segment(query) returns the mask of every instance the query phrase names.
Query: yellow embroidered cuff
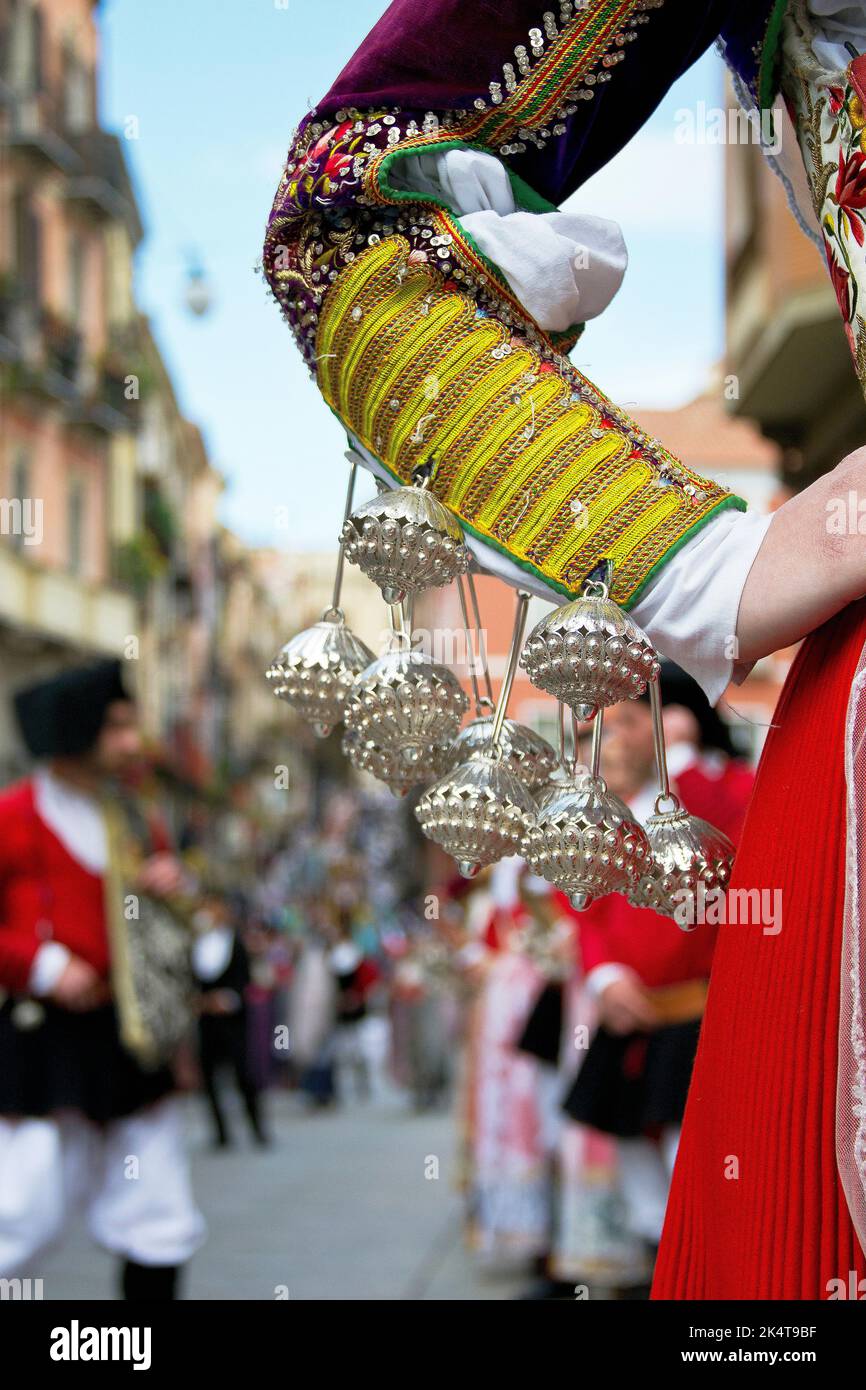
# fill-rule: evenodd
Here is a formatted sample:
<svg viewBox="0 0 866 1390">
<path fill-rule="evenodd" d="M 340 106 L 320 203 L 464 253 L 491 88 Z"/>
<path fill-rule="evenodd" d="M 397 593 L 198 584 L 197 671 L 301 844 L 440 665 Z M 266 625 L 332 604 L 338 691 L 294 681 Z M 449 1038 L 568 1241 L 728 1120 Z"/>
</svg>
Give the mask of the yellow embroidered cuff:
<svg viewBox="0 0 866 1390">
<path fill-rule="evenodd" d="M 316 342 L 317 376 L 324 398 L 345 424 L 398 482 L 409 482 L 415 469 L 434 459 L 433 489 L 469 531 L 566 596 L 572 597 L 602 560 L 613 562 L 612 597 L 626 608 L 633 604 L 652 575 L 690 535 L 722 508 L 746 506 L 740 499 L 685 467 L 646 435 L 564 358 L 541 354 L 524 336 L 503 326 L 462 289 L 417 258 L 403 235 L 388 235 L 343 269 L 324 300 Z"/>
</svg>

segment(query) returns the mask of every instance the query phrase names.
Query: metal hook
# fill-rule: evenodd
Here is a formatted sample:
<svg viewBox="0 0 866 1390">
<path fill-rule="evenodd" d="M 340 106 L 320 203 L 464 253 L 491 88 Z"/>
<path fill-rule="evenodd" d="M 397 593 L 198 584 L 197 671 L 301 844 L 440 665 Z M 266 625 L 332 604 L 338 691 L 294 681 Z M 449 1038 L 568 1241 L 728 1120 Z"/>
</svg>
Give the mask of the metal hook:
<svg viewBox="0 0 866 1390">
<path fill-rule="evenodd" d="M 530 596 L 527 591 L 518 590 L 518 596 L 512 640 L 506 669 L 494 717 L 491 739 L 494 754 L 499 748 L 499 739 L 517 667 L 518 659 L 522 645 Z"/>
<path fill-rule="evenodd" d="M 336 569 L 330 607 L 325 610 L 325 615 L 329 612 L 341 613 L 340 600 L 344 569 L 345 549 L 345 543 L 342 537 L 342 530 L 350 516 L 352 508 L 358 468 L 359 457 L 354 450 L 346 450 L 345 457 L 350 461 L 351 466 L 346 495 Z"/>
<path fill-rule="evenodd" d="M 654 809 L 655 814 L 659 814 L 660 803 L 666 800 L 672 802 L 674 812 L 680 808 L 679 799 L 671 791 L 667 764 L 663 722 L 663 715 L 659 677 L 656 676 L 649 681 L 650 704 L 652 713 L 654 746 L 660 792 L 655 802 Z"/>
</svg>

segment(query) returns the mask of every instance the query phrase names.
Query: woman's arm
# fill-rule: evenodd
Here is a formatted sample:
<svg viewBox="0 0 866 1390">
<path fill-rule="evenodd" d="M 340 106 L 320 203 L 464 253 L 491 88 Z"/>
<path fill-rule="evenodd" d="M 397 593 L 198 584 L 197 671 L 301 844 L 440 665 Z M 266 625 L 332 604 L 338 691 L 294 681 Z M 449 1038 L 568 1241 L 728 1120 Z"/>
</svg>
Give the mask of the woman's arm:
<svg viewBox="0 0 866 1390">
<path fill-rule="evenodd" d="M 738 661 L 753 662 L 800 640 L 850 602 L 866 595 L 866 447 L 847 456 L 836 468 L 784 504 L 774 516 L 749 573 L 741 597 L 737 622 Z M 858 529 L 861 500 L 863 504 L 862 531 Z"/>
</svg>

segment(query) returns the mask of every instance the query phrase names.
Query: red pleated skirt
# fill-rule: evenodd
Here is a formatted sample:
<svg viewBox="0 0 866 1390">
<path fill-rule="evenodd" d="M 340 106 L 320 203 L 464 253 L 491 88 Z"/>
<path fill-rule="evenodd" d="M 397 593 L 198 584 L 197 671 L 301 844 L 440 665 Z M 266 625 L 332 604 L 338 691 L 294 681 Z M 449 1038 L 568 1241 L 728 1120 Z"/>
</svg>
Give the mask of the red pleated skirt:
<svg viewBox="0 0 866 1390">
<path fill-rule="evenodd" d="M 859 601 L 811 635 L 800 650 L 782 694 L 765 747 L 730 886 L 781 891 L 782 931 L 766 935 L 762 925 L 722 925 L 713 963 L 709 998 L 691 1085 L 652 1294 L 655 1299 L 826 1299 L 838 1279 L 847 1287 L 866 1276 L 866 1260 L 852 1225 L 835 1163 L 835 1121 L 841 945 L 845 888 L 845 722 L 851 683 L 866 637 L 866 601 Z"/>
</svg>

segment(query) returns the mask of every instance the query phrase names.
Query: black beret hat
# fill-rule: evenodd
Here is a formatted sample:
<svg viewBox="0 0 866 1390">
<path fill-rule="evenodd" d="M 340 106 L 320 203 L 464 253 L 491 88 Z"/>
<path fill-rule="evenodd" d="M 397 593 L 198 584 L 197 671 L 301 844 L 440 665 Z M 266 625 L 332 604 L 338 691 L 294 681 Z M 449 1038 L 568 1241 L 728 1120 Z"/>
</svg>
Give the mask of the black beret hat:
<svg viewBox="0 0 866 1390">
<path fill-rule="evenodd" d="M 131 699 L 123 684 L 121 661 L 104 660 L 86 666 L 70 668 L 17 692 L 14 697 L 14 708 L 23 739 L 31 755 L 37 758 L 80 755 L 90 750 L 96 743 L 103 726 L 108 707 L 112 702 Z"/>
</svg>

